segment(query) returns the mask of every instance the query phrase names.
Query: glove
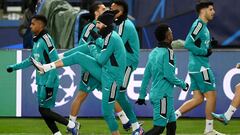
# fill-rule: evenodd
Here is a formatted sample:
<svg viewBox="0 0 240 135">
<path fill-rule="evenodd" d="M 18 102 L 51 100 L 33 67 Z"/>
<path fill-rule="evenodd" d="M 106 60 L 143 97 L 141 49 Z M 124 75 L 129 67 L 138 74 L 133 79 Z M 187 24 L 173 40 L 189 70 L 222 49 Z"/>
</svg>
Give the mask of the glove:
<svg viewBox="0 0 240 135">
<path fill-rule="evenodd" d="M 135 103 L 136 104 L 141 105 L 145 104 L 143 105 L 146 105 L 145 100 L 146 99 L 141 99 L 139 98 Z"/>
<path fill-rule="evenodd" d="M 46 97 L 45 101 L 47 101 L 51 99 L 53 95 L 53 88 L 45 87 L 46 91 Z"/>
<path fill-rule="evenodd" d="M 218 41 L 213 38 L 215 37 L 212 37 L 212 39 L 210 43 L 211 46 L 214 47 L 218 46 Z"/>
<path fill-rule="evenodd" d="M 184 91 L 188 91 L 189 87 L 189 85 L 190 84 L 186 83 L 186 88 L 182 90 Z"/>
<path fill-rule="evenodd" d="M 94 40 L 95 40 L 101 36 L 93 30 L 90 30 L 90 34 Z"/>
<path fill-rule="evenodd" d="M 13 72 L 13 68 L 10 66 L 8 66 L 6 70 L 7 70 L 8 74 L 9 73 Z"/>
<path fill-rule="evenodd" d="M 207 51 L 207 55 L 206 53 L 205 57 L 209 57 L 212 53 L 212 49 L 210 47 Z"/>
</svg>

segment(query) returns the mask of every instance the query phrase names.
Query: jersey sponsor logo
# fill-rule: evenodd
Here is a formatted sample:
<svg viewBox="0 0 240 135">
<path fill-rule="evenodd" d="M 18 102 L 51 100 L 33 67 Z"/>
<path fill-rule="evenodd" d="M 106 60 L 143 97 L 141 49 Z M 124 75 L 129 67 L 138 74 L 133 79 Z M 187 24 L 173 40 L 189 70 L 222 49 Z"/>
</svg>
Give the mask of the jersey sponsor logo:
<svg viewBox="0 0 240 135">
<path fill-rule="evenodd" d="M 59 74 L 60 82 L 62 78 L 64 81 L 65 82 L 72 82 L 68 84 L 70 85 L 66 85 L 66 83 L 59 83 L 61 84 L 59 85 L 58 94 L 58 99 L 56 100 L 55 107 L 59 107 L 64 105 L 71 101 L 71 100 L 74 96 L 74 92 L 77 90 L 77 86 L 74 83 L 74 76 L 76 76 L 76 75 L 73 70 L 69 67 L 63 67 L 63 71 L 64 70 L 62 74 Z M 36 70 L 34 70 L 31 76 L 31 79 L 34 81 L 31 83 L 32 93 L 33 94 L 37 93 L 36 76 Z M 65 79 L 69 79 L 70 80 L 65 80 Z"/>
</svg>

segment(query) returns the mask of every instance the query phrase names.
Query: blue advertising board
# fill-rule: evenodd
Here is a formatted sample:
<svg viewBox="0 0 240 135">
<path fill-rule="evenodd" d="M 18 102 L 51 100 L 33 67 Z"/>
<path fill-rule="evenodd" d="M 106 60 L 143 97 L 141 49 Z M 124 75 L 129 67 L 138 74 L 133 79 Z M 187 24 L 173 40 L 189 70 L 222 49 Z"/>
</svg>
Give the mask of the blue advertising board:
<svg viewBox="0 0 240 135">
<path fill-rule="evenodd" d="M 215 50 L 213 54 L 210 58 L 210 62 L 216 79 L 217 93 L 217 101 L 216 112 L 224 112 L 228 107 L 234 95 L 234 86 L 239 82 L 240 78 L 240 70 L 236 69 L 235 64 L 239 62 L 236 58 L 240 57 L 240 53 L 237 51 L 221 51 Z M 78 91 L 78 84 L 80 80 L 80 69 L 81 69 L 79 65 L 75 65 L 59 69 L 60 84 L 58 94 L 58 96 L 54 110 L 65 116 L 69 115 L 71 103 L 74 97 Z M 140 106 L 135 104 L 140 88 L 145 66 L 148 58 L 149 50 L 142 50 L 140 56 L 140 62 L 138 67 L 133 73 L 131 77 L 127 92 L 129 98 L 137 115 L 141 117 L 152 117 L 152 107 L 149 101 L 149 96 L 146 97 L 147 105 L 145 106 Z M 22 71 L 22 117 L 30 117 L 41 116 L 38 112 L 38 106 L 36 96 L 36 85 L 34 80 L 35 78 L 35 71 L 33 67 L 26 69 Z M 101 92 L 96 90 L 92 93 L 90 93 L 88 97 L 81 107 L 79 114 L 80 117 L 101 117 Z M 178 77 L 188 82 L 191 82 L 187 73 L 188 57 L 188 52 L 185 50 L 174 51 L 177 61 L 177 68 L 176 73 Z M 192 97 L 192 92 L 185 92 L 180 89 L 176 87 L 175 90 L 175 107 L 176 109 Z M 184 116 L 189 117 L 204 117 L 205 107 L 205 101 L 203 104 L 191 111 L 185 114 Z M 31 52 L 23 50 L 22 55 L 23 59 L 27 58 L 30 53 Z M 240 117 L 240 113 L 238 110 L 233 117 Z"/>
</svg>

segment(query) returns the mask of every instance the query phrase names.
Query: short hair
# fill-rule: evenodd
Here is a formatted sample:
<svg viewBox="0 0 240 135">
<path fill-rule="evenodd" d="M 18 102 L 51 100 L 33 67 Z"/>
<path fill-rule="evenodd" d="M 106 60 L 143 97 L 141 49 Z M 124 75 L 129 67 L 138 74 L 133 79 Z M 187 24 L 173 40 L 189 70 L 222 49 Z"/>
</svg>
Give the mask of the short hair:
<svg viewBox="0 0 240 135">
<path fill-rule="evenodd" d="M 104 4 L 100 1 L 96 1 L 92 4 L 91 5 L 89 8 L 89 12 L 91 16 L 93 19 L 94 21 L 95 15 L 95 10 L 96 12 L 99 8 L 99 4 L 100 5 Z"/>
<path fill-rule="evenodd" d="M 160 42 L 165 40 L 167 31 L 169 30 L 169 25 L 165 24 L 160 24 L 155 30 L 154 34 L 155 34 L 156 39 Z"/>
<path fill-rule="evenodd" d="M 128 4 L 123 0 L 112 0 L 112 3 L 114 3 L 122 7 L 124 11 L 123 12 L 124 15 L 127 15 L 128 13 Z"/>
<path fill-rule="evenodd" d="M 204 8 L 208 8 L 211 4 L 213 7 L 214 3 L 212 1 L 208 0 L 199 0 L 198 3 L 197 3 L 195 8 L 197 13 L 200 13 L 200 10 Z"/>
<path fill-rule="evenodd" d="M 46 25 L 47 27 L 47 18 L 43 15 L 35 15 L 31 18 L 34 19 L 38 20 L 42 22 L 43 22 L 45 28 Z"/>
</svg>

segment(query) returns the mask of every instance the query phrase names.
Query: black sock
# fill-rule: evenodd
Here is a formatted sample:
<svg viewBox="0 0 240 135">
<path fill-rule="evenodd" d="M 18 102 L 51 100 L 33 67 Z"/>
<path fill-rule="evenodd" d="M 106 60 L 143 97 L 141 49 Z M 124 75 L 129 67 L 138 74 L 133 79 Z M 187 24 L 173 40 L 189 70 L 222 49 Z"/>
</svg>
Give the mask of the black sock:
<svg viewBox="0 0 240 135">
<path fill-rule="evenodd" d="M 175 135 L 176 133 L 176 122 L 172 122 L 168 123 L 166 127 L 167 129 L 167 135 Z"/>
<path fill-rule="evenodd" d="M 144 135 L 160 135 L 162 132 L 163 134 L 163 132 L 165 128 L 166 127 L 158 126 L 154 126 L 154 127 L 145 133 Z"/>
</svg>

